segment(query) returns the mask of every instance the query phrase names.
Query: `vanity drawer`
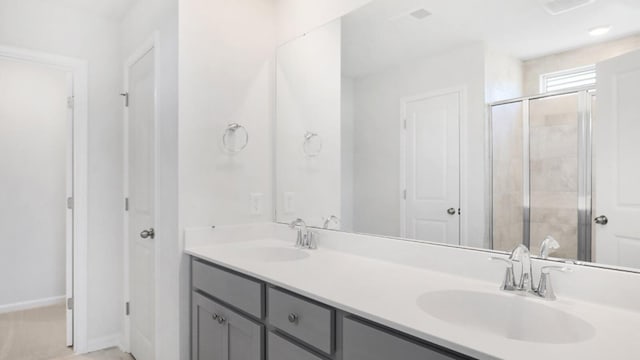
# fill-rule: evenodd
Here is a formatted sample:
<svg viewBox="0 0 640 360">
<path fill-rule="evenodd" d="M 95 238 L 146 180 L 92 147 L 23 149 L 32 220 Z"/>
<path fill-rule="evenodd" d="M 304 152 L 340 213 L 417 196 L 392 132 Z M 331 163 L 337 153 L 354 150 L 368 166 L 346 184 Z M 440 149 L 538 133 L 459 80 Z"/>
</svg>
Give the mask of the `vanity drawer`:
<svg viewBox="0 0 640 360">
<path fill-rule="evenodd" d="M 414 360 L 465 360 L 470 358 L 457 355 L 444 350 L 433 348 L 375 327 L 349 317 L 345 317 L 343 323 L 343 360 L 386 360 L 391 359 Z"/>
<path fill-rule="evenodd" d="M 333 309 L 315 303 L 310 301 L 284 292 L 274 288 L 268 288 L 268 315 L 269 321 L 273 326 L 306 343 L 328 354 L 332 354 L 334 349 L 334 335 L 335 313 Z"/>
<path fill-rule="evenodd" d="M 267 360 L 325 360 L 292 343 L 280 336 L 274 333 L 268 333 L 268 345 Z"/>
<path fill-rule="evenodd" d="M 193 286 L 201 291 L 206 293 L 256 317 L 262 319 L 264 311 L 263 301 L 264 285 L 259 282 L 221 269 L 195 260 L 192 263 Z"/>
</svg>

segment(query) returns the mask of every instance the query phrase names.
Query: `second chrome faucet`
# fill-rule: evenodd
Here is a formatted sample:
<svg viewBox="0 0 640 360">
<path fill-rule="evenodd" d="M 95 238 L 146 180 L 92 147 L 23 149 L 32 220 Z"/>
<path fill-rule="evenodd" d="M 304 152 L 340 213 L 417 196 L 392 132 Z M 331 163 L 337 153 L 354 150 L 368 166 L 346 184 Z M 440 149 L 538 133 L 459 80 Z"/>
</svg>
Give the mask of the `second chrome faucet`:
<svg viewBox="0 0 640 360">
<path fill-rule="evenodd" d="M 306 224 L 302 219 L 299 218 L 290 223 L 289 228 L 297 230 L 297 237 L 295 245 L 296 247 L 306 249 L 314 249 L 317 247 L 315 238 L 315 234 L 313 231 L 309 230 Z"/>
<path fill-rule="evenodd" d="M 541 270 L 538 286 L 533 286 L 531 257 L 529 249 L 525 245 L 519 244 L 512 252 L 508 259 L 492 257 L 490 259 L 504 262 L 507 267 L 501 289 L 507 291 L 521 292 L 527 294 L 532 294 L 547 300 L 555 300 L 556 298 L 551 284 L 550 271 L 570 272 L 571 268 L 559 266 L 543 266 Z M 547 259 L 550 252 L 559 248 L 558 242 L 552 236 L 547 236 L 541 245 L 541 259 Z M 517 264 L 519 269 L 519 278 L 516 282 L 516 273 L 514 269 Z"/>
</svg>

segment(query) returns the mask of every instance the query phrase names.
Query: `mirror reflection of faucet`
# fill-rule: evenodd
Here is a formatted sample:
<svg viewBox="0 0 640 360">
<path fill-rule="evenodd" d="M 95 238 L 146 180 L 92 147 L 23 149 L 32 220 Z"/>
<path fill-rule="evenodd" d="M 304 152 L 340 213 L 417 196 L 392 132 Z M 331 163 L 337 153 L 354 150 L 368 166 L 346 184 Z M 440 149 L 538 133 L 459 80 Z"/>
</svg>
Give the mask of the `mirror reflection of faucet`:
<svg viewBox="0 0 640 360">
<path fill-rule="evenodd" d="M 571 272 L 571 268 L 560 266 L 542 266 L 539 282 L 537 287 L 533 285 L 532 272 L 531 257 L 529 249 L 524 245 L 520 243 L 511 253 L 510 257 L 507 259 L 496 257 L 491 257 L 490 260 L 500 261 L 505 263 L 507 267 L 502 285 L 500 290 L 525 294 L 531 294 L 546 300 L 555 300 L 556 297 L 552 287 L 550 275 L 550 271 Z M 551 236 L 547 236 L 541 245 L 540 255 L 542 259 L 547 259 L 550 252 L 557 250 L 560 246 L 558 242 Z M 514 268 L 517 264 L 519 269 L 519 279 L 517 282 Z"/>
<path fill-rule="evenodd" d="M 290 223 L 289 228 L 297 230 L 297 237 L 295 247 L 303 249 L 317 249 L 317 244 L 315 238 L 316 235 L 313 231 L 309 230 L 306 224 L 302 219 L 299 218 Z"/>
<path fill-rule="evenodd" d="M 333 215 L 331 215 L 327 218 L 323 218 L 324 222 L 323 225 L 323 229 L 329 229 L 331 223 L 334 223 L 339 231 L 340 220 L 337 216 Z"/>
</svg>

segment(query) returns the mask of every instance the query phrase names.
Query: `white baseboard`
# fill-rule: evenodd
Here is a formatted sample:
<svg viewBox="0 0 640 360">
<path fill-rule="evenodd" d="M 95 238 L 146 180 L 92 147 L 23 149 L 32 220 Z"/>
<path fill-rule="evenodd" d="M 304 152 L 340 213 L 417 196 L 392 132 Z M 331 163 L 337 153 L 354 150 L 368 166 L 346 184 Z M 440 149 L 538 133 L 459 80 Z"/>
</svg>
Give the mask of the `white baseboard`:
<svg viewBox="0 0 640 360">
<path fill-rule="evenodd" d="M 120 348 L 121 342 L 121 338 L 120 334 L 112 334 L 107 336 L 91 339 L 88 341 L 87 352 L 92 352 L 96 351 L 115 347 Z"/>
<path fill-rule="evenodd" d="M 47 298 L 27 301 L 16 303 L 10 304 L 0 305 L 0 313 L 5 313 L 30 309 L 48 306 L 64 304 L 65 302 L 65 294 L 60 296 L 53 297 Z"/>
</svg>

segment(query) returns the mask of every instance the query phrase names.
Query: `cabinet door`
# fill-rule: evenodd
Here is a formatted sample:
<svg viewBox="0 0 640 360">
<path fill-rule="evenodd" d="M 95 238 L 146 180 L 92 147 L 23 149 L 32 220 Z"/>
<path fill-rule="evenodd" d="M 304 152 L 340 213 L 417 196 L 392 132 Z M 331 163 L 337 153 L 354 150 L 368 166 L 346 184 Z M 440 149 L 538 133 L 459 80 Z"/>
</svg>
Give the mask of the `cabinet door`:
<svg viewBox="0 0 640 360">
<path fill-rule="evenodd" d="M 350 318 L 345 318 L 343 324 L 343 360 L 387 360 L 391 359 L 414 360 L 442 360 L 467 359 L 439 350 L 433 349 L 396 335 L 389 333 Z"/>
<path fill-rule="evenodd" d="M 263 346 L 263 326 L 250 320 L 239 314 L 197 293 L 193 293 L 193 307 L 192 360 L 262 360 Z"/>
<path fill-rule="evenodd" d="M 223 351 L 225 347 L 225 331 L 224 327 L 220 325 L 215 314 L 210 307 L 203 304 L 202 299 L 196 300 L 194 293 L 194 298 L 192 324 L 192 360 L 226 360 Z"/>
</svg>

